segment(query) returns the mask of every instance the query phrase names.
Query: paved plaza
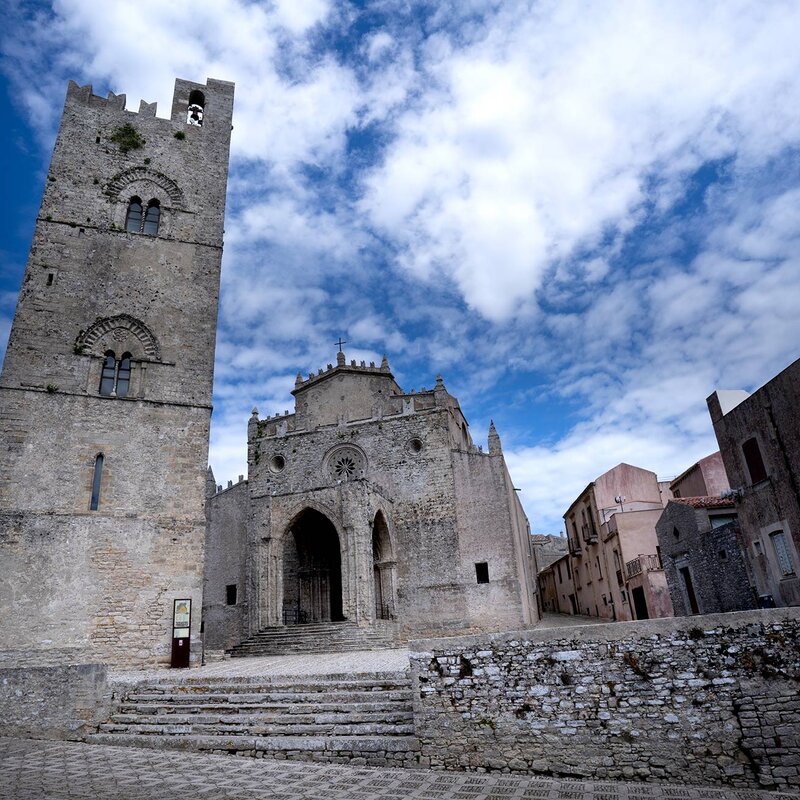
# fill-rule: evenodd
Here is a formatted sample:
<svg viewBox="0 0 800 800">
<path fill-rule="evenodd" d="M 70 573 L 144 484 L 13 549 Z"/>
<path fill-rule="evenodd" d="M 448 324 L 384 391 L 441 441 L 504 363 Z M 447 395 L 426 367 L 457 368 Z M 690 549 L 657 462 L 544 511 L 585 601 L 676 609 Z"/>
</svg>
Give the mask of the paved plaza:
<svg viewBox="0 0 800 800">
<path fill-rule="evenodd" d="M 162 678 L 172 681 L 178 679 L 203 680 L 209 678 L 251 678 L 264 677 L 353 675 L 360 673 L 401 673 L 409 670 L 409 653 L 407 649 L 285 655 L 227 659 L 192 669 L 178 670 L 162 667 L 136 671 L 109 670 L 109 679 L 117 683 L 123 683 Z"/>
<path fill-rule="evenodd" d="M 499 774 L 451 773 L 442 771 L 355 767 L 186 753 L 76 743 L 0 738 L 0 799 L 5 800 L 75 799 L 98 800 L 174 800 L 208 798 L 215 800 L 288 800 L 302 797 L 311 800 L 369 800 L 376 798 L 431 800 L 643 800 L 671 798 L 733 800 L 797 800 L 797 794 L 713 788 L 561 780 Z"/>
<path fill-rule="evenodd" d="M 756 790 L 561 779 L 494 773 L 443 772 L 439 770 L 369 767 L 205 754 L 168 749 L 129 747 L 0 737 L 0 800 L 80 799 L 103 800 L 198 800 L 202 798 L 254 800 L 288 800 L 293 797 L 314 800 L 370 800 L 374 798 L 425 800 L 631 800 L 694 798 L 745 800 L 800 800 L 800 794 Z M 113 682 L 196 680 L 211 678 L 356 675 L 363 672 L 404 673 L 409 666 L 407 649 L 342 653 L 324 653 L 227 660 L 190 670 L 112 671 L 109 676 Z M 541 626 L 556 627 L 573 624 L 597 624 L 596 620 L 547 615 Z"/>
<path fill-rule="evenodd" d="M 409 669 L 408 648 L 399 649 L 303 654 L 227 659 L 184 671 L 184 677 L 192 679 L 246 677 L 266 677 L 314 675 L 325 676 L 381 672 L 403 672 Z M 570 627 L 610 623 L 606 620 L 578 615 L 574 616 L 546 613 L 537 625 L 536 629 Z M 166 667 L 135 671 L 111 670 L 108 676 L 115 682 L 125 683 L 162 677 L 175 680 L 177 671 Z"/>
</svg>

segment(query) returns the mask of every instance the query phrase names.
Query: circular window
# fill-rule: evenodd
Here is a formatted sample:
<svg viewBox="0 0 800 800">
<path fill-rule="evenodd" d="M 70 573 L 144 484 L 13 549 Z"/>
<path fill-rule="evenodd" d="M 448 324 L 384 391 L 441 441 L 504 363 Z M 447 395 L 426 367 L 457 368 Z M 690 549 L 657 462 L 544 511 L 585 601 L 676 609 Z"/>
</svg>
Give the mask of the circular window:
<svg viewBox="0 0 800 800">
<path fill-rule="evenodd" d="M 356 479 L 364 477 L 366 465 L 364 455 L 358 448 L 350 446 L 344 446 L 335 450 L 328 458 L 328 471 L 331 477 L 338 482 Z"/>
<path fill-rule="evenodd" d="M 285 467 L 285 460 L 283 456 L 279 455 L 275 455 L 270 461 L 269 466 L 270 471 L 274 473 L 278 473 L 282 471 Z"/>
<path fill-rule="evenodd" d="M 423 442 L 418 438 L 412 438 L 407 444 L 407 449 L 412 453 L 418 453 L 422 451 L 423 447 Z"/>
</svg>

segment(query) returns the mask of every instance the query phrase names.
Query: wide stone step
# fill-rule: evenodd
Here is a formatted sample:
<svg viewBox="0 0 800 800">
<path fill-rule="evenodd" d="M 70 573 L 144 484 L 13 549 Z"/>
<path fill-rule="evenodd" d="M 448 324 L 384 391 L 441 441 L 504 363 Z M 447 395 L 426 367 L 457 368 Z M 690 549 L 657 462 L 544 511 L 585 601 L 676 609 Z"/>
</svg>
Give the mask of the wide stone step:
<svg viewBox="0 0 800 800">
<path fill-rule="evenodd" d="M 228 651 L 232 657 L 240 657 L 262 655 L 276 655 L 325 651 L 338 652 L 391 648 L 395 644 L 391 632 L 369 628 L 362 628 L 351 622 L 338 623 L 311 623 L 302 625 L 273 627 L 262 629 L 238 645 Z"/>
<path fill-rule="evenodd" d="M 121 703 L 117 711 L 122 714 L 195 713 L 218 713 L 223 714 L 240 713 L 281 713 L 295 716 L 311 713 L 345 712 L 350 713 L 393 713 L 411 707 L 411 697 L 405 697 L 397 700 L 387 700 L 383 702 L 332 702 L 320 703 L 312 701 L 304 702 L 261 702 L 253 703 L 218 701 L 198 701 L 194 698 L 184 698 L 171 702 L 165 701 L 140 703 L 128 702 Z"/>
<path fill-rule="evenodd" d="M 248 751 L 268 754 L 284 754 L 293 752 L 335 756 L 342 755 L 350 757 L 386 754 L 407 754 L 413 757 L 419 752 L 419 740 L 414 736 L 251 736 L 222 736 L 176 735 L 165 737 L 103 732 L 87 736 L 86 741 L 99 744 L 133 746 L 147 748 L 233 752 Z"/>
<path fill-rule="evenodd" d="M 394 672 L 378 673 L 336 674 L 320 676 L 301 675 L 297 676 L 288 676 L 196 677 L 189 675 L 178 678 L 171 676 L 158 679 L 143 680 L 134 684 L 118 684 L 121 690 L 157 693 L 167 691 L 215 691 L 228 693 L 254 691 L 289 691 L 312 692 L 343 689 L 354 689 L 368 691 L 410 686 L 410 680 L 406 672 Z"/>
<path fill-rule="evenodd" d="M 378 711 L 352 711 L 345 709 L 338 711 L 297 713 L 293 714 L 277 713 L 209 713 L 205 711 L 198 713 L 167 713 L 147 714 L 115 713 L 110 720 L 110 724 L 154 724 L 159 725 L 182 724 L 210 724 L 218 722 L 224 724 L 259 724 L 266 723 L 278 725 L 318 724 L 322 725 L 344 723 L 390 723 L 399 722 L 406 723 L 414 719 L 412 710 Z"/>
<path fill-rule="evenodd" d="M 204 723 L 193 720 L 182 723 L 176 721 L 160 724 L 119 724 L 112 722 L 99 725 L 99 731 L 103 733 L 122 733 L 146 736 L 198 735 L 219 736 L 264 736 L 285 737 L 308 736 L 394 736 L 413 735 L 415 731 L 412 723 L 344 723 L 346 722 L 323 724 L 314 722 L 306 724 L 282 724 L 255 721 L 251 724 L 215 721 Z"/>
<path fill-rule="evenodd" d="M 156 692 L 150 691 L 125 693 L 125 702 L 148 703 L 168 702 L 173 703 L 189 702 L 194 703 L 210 702 L 245 703 L 329 703 L 338 704 L 354 702 L 403 701 L 411 699 L 411 691 L 406 688 L 387 688 L 383 690 L 367 690 L 363 689 L 309 692 L 301 690 L 295 693 L 288 690 L 276 691 L 267 689 L 263 691 L 230 691 L 218 692 L 205 687 L 205 691 L 199 686 L 190 691 L 181 690 Z"/>
</svg>

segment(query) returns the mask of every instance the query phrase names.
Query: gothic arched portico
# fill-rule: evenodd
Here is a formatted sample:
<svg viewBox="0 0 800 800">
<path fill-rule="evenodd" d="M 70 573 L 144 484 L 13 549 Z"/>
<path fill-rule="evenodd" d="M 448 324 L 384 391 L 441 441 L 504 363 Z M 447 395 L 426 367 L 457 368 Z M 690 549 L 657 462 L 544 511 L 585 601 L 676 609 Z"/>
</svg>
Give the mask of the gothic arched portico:
<svg viewBox="0 0 800 800">
<path fill-rule="evenodd" d="M 394 619 L 395 615 L 393 580 L 394 555 L 387 521 L 383 512 L 379 510 L 375 516 L 372 527 L 373 582 L 375 603 L 375 619 Z"/>
<path fill-rule="evenodd" d="M 342 570 L 340 540 L 336 528 L 329 518 L 319 511 L 310 507 L 304 509 L 296 516 L 283 537 L 282 571 L 283 575 L 283 622 L 289 625 L 325 621 L 338 621 L 344 619 L 342 592 Z"/>
</svg>

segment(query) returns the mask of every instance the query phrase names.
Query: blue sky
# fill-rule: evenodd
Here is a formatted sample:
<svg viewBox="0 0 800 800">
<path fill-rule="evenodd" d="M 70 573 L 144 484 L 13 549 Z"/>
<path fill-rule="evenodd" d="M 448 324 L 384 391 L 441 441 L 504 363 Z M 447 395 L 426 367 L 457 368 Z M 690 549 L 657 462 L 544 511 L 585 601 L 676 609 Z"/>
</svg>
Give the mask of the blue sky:
<svg viewBox="0 0 800 800">
<path fill-rule="evenodd" d="M 800 50 L 800 5 L 795 2 L 497 1 L 376 0 L 372 2 L 201 0 L 188 1 L 58 0 L 50 4 L 5 0 L 2 42 L 3 191 L 0 254 L 0 332 L 5 342 L 68 78 L 92 84 L 96 93 L 125 92 L 131 110 L 144 98 L 168 114 L 174 78 L 232 80 L 237 83 L 210 460 L 220 483 L 245 472 L 245 423 L 254 404 L 264 415 L 291 409 L 294 377 L 331 363 L 341 334 L 348 358 L 379 361 L 385 351 L 403 388 L 431 387 L 438 372 L 461 402 L 476 442 L 483 442 L 493 417 L 534 531 L 557 532 L 562 512 L 591 479 L 623 460 L 671 477 L 716 448 L 704 400 L 716 388 L 756 388 L 800 355 Z"/>
</svg>

